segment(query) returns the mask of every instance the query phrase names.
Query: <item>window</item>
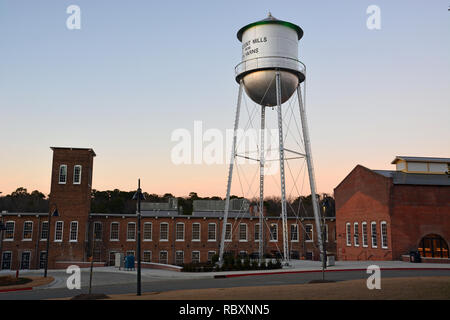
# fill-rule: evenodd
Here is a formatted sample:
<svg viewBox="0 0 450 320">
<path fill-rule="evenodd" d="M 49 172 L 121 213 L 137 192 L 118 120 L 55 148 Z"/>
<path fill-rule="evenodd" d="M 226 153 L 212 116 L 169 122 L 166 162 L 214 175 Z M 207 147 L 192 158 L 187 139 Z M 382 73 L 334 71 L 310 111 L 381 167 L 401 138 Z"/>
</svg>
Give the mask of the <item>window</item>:
<svg viewBox="0 0 450 320">
<path fill-rule="evenodd" d="M 66 184 L 67 178 L 67 165 L 60 165 L 59 172 L 59 184 Z"/>
<path fill-rule="evenodd" d="M 161 223 L 160 226 L 160 241 L 168 241 L 169 227 L 168 223 Z"/>
<path fill-rule="evenodd" d="M 118 251 L 110 251 L 109 254 L 109 266 L 115 266 L 115 256 L 117 252 Z"/>
<path fill-rule="evenodd" d="M 305 242 L 313 242 L 313 225 L 311 224 L 306 224 L 305 227 Z"/>
<path fill-rule="evenodd" d="M 11 269 L 12 259 L 12 252 L 10 251 L 4 251 L 2 254 L 2 263 L 1 268 L 4 270 L 9 270 Z"/>
<path fill-rule="evenodd" d="M 136 224 L 133 222 L 129 222 L 127 225 L 127 241 L 135 241 L 136 235 Z"/>
<path fill-rule="evenodd" d="M 149 263 L 151 262 L 152 252 L 148 250 L 144 250 L 146 251 L 143 251 L 143 262 L 147 262 Z"/>
<path fill-rule="evenodd" d="M 57 221 L 55 224 L 55 236 L 54 241 L 57 242 L 62 242 L 63 238 L 63 221 Z"/>
<path fill-rule="evenodd" d="M 200 241 L 200 223 L 193 223 L 192 226 L 192 241 Z"/>
<path fill-rule="evenodd" d="M 48 237 L 48 221 L 44 221 L 43 223 L 42 221 L 41 234 L 41 241 L 45 240 L 46 241 Z"/>
<path fill-rule="evenodd" d="M 110 229 L 110 241 L 118 241 L 119 239 L 119 228 L 120 226 L 118 222 L 111 222 Z"/>
<path fill-rule="evenodd" d="M 216 224 L 214 223 L 209 223 L 208 226 L 208 241 L 216 241 Z"/>
<path fill-rule="evenodd" d="M 294 242 L 298 242 L 299 238 L 298 233 L 298 225 L 296 224 L 291 224 L 290 228 L 291 234 L 291 241 Z"/>
<path fill-rule="evenodd" d="M 76 221 L 72 221 L 70 225 L 70 236 L 69 241 L 72 242 L 77 242 L 78 234 L 78 222 Z"/>
<path fill-rule="evenodd" d="M 145 224 L 144 222 L 144 226 L 143 237 L 144 241 L 152 241 L 152 223 L 150 222 L 146 222 Z"/>
<path fill-rule="evenodd" d="M 368 239 L 367 228 L 367 224 L 366 222 L 362 222 L 362 245 L 363 247 L 367 247 L 368 245 Z"/>
<path fill-rule="evenodd" d="M 386 249 L 388 248 L 387 233 L 387 223 L 384 221 L 380 223 L 381 229 L 381 244 L 382 248 Z"/>
<path fill-rule="evenodd" d="M 176 223 L 176 241 L 184 241 L 184 223 Z"/>
<path fill-rule="evenodd" d="M 255 241 L 259 241 L 260 239 L 260 232 L 259 228 L 260 224 L 258 223 L 257 222 L 254 226 L 254 237 Z"/>
<path fill-rule="evenodd" d="M 377 235 L 376 230 L 377 232 L 376 222 L 371 222 L 371 232 L 372 246 L 373 248 L 377 248 Z"/>
<path fill-rule="evenodd" d="M 81 184 L 81 169 L 82 169 L 81 165 L 75 165 L 74 167 L 73 184 Z"/>
<path fill-rule="evenodd" d="M 184 262 L 184 251 L 176 251 L 175 258 L 175 264 L 178 265 L 182 265 Z"/>
<path fill-rule="evenodd" d="M 192 263 L 200 263 L 200 251 L 193 251 L 192 254 Z"/>
<path fill-rule="evenodd" d="M 20 269 L 30 269 L 30 264 L 31 252 L 29 251 L 24 251 L 23 253 L 22 251 L 21 258 Z"/>
<path fill-rule="evenodd" d="M 357 222 L 355 222 L 354 225 L 354 246 L 358 247 L 359 245 L 359 227 Z"/>
<path fill-rule="evenodd" d="M 46 251 L 41 251 L 39 255 L 39 267 L 40 269 L 44 269 L 45 268 L 46 260 Z"/>
<path fill-rule="evenodd" d="M 14 235 L 15 223 L 14 221 L 7 221 L 5 224 L 5 228 L 6 228 L 4 232 L 4 240 L 12 240 L 14 239 Z"/>
<path fill-rule="evenodd" d="M 229 241 L 228 242 L 232 241 L 232 225 L 231 223 L 227 223 L 226 226 L 225 237 L 225 241 Z"/>
<path fill-rule="evenodd" d="M 208 253 L 207 262 L 211 263 L 212 262 L 212 258 L 216 253 L 216 251 L 208 251 Z"/>
<path fill-rule="evenodd" d="M 166 251 L 160 251 L 159 262 L 159 263 L 164 264 L 168 264 L 168 252 Z"/>
<path fill-rule="evenodd" d="M 278 230 L 278 225 L 274 223 L 273 222 L 270 226 L 270 241 L 278 241 L 278 235 L 277 228 Z"/>
<path fill-rule="evenodd" d="M 133 250 L 130 250 L 126 251 L 126 256 L 135 256 L 135 251 Z"/>
<path fill-rule="evenodd" d="M 94 240 L 101 241 L 102 239 L 102 223 L 100 222 L 94 222 Z"/>
<path fill-rule="evenodd" d="M 32 239 L 33 226 L 33 222 L 31 221 L 26 221 L 24 222 L 23 231 L 23 240 L 27 241 L 31 241 Z"/>
<path fill-rule="evenodd" d="M 247 240 L 247 224 L 243 223 L 242 222 L 239 226 L 239 241 L 244 242 L 248 241 Z"/>
<path fill-rule="evenodd" d="M 429 234 L 424 237 L 420 240 L 418 251 L 422 257 L 443 258 L 449 258 L 449 248 L 447 243 L 440 235 L 436 234 Z"/>
<path fill-rule="evenodd" d="M 351 246 L 351 225 L 350 223 L 346 223 L 346 244 L 347 246 Z"/>
</svg>

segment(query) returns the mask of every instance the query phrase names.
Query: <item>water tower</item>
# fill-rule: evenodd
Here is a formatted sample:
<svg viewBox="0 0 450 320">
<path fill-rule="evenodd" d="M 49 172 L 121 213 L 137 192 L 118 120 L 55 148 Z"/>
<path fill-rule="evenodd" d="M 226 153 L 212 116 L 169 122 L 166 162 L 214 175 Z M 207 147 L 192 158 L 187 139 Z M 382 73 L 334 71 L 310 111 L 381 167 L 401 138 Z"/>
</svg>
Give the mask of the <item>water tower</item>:
<svg viewBox="0 0 450 320">
<path fill-rule="evenodd" d="M 298 43 L 303 35 L 303 30 L 295 24 L 277 19 L 269 13 L 267 18 L 244 26 L 237 32 L 237 37 L 242 44 L 242 61 L 235 67 L 236 80 L 239 84 L 239 90 L 236 111 L 232 149 L 228 177 L 227 189 L 219 255 L 219 262 L 223 263 L 225 233 L 230 203 L 230 194 L 235 160 L 238 155 L 236 151 L 237 135 L 238 130 L 243 89 L 249 98 L 259 106 L 261 120 L 260 125 L 261 131 L 265 129 L 265 115 L 267 107 L 276 107 L 278 128 L 278 146 L 280 177 L 281 209 L 283 244 L 283 261 L 288 264 L 289 258 L 289 248 L 287 224 L 285 169 L 285 152 L 293 153 L 298 157 L 302 157 L 306 160 L 315 218 L 316 230 L 321 230 L 320 214 L 316 193 L 316 189 L 308 129 L 301 85 L 305 80 L 306 66 L 298 60 Z M 297 94 L 301 124 L 303 152 L 287 149 L 283 146 L 283 127 L 282 110 L 283 104 L 295 94 Z M 253 159 L 259 162 L 259 174 L 260 178 L 259 191 L 259 234 L 262 240 L 263 230 L 264 169 L 265 161 L 264 134 L 260 134 L 260 149 L 259 159 Z M 323 251 L 321 232 L 316 232 L 321 254 Z M 259 241 L 259 258 L 263 257 L 263 241 Z"/>
</svg>

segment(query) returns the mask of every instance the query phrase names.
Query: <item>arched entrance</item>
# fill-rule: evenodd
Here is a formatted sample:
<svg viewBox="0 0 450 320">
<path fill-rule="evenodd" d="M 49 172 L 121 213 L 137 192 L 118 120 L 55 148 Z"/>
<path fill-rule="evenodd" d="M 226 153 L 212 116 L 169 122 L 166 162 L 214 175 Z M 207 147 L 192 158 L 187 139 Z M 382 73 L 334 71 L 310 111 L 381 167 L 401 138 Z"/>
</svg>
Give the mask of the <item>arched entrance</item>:
<svg viewBox="0 0 450 320">
<path fill-rule="evenodd" d="M 436 234 L 428 234 L 420 240 L 418 250 L 422 257 L 443 258 L 449 258 L 449 250 L 448 245 L 444 239 L 440 236 Z"/>
</svg>

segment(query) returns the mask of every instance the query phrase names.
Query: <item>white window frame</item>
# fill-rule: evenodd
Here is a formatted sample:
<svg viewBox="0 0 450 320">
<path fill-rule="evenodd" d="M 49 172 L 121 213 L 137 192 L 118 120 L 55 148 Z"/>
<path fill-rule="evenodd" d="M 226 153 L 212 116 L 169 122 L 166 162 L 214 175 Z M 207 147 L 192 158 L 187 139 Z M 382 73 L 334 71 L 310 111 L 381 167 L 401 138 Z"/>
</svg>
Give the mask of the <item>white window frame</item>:
<svg viewBox="0 0 450 320">
<path fill-rule="evenodd" d="M 128 242 L 132 242 L 136 241 L 136 223 L 134 222 L 128 222 L 127 224 L 126 241 Z M 134 226 L 133 231 L 133 238 L 131 238 L 129 237 L 130 233 L 130 226 L 132 225 Z"/>
<path fill-rule="evenodd" d="M 151 222 L 145 222 L 143 226 L 143 241 L 149 242 L 147 241 L 152 241 L 153 236 L 153 232 L 152 227 L 153 229 L 153 223 Z M 149 227 L 150 229 L 150 236 L 149 238 L 144 235 L 146 235 L 145 228 L 147 226 L 151 226 Z"/>
<path fill-rule="evenodd" d="M 313 242 L 314 236 L 313 224 L 305 224 L 305 242 Z M 306 231 L 308 226 L 312 227 L 311 228 L 311 239 L 308 240 L 307 238 L 308 232 Z"/>
<path fill-rule="evenodd" d="M 178 242 L 184 242 L 185 240 L 185 223 L 181 222 L 177 222 L 175 226 L 175 234 L 176 238 L 175 241 Z M 179 232 L 178 228 L 181 224 L 182 228 L 182 237 L 180 238 L 177 236 L 179 235 L 178 232 Z"/>
<path fill-rule="evenodd" d="M 166 222 L 161 222 L 160 224 L 159 241 L 161 242 L 165 242 L 169 241 L 169 224 Z M 166 234 L 167 238 L 164 239 L 160 236 L 162 236 L 162 227 L 163 225 L 167 226 L 167 230 Z"/>
<path fill-rule="evenodd" d="M 207 258 L 207 262 L 211 262 L 212 260 L 212 258 L 215 254 L 216 256 L 216 251 L 214 250 L 209 250 L 208 253 Z M 211 259 L 208 258 L 211 256 Z"/>
<path fill-rule="evenodd" d="M 61 242 L 63 241 L 64 221 L 63 221 L 60 220 L 55 222 L 55 229 L 54 242 Z M 61 235 L 60 240 L 58 237 L 57 239 L 58 231 L 58 225 L 61 225 Z"/>
<path fill-rule="evenodd" d="M 247 223 L 240 223 L 239 226 L 239 242 L 248 242 L 248 228 Z M 241 239 L 241 235 L 242 235 L 241 233 L 242 229 L 241 229 L 244 225 L 245 227 L 245 239 Z"/>
<path fill-rule="evenodd" d="M 351 228 L 351 223 L 347 222 L 349 223 L 346 223 L 346 246 L 350 246 L 352 245 Z"/>
<path fill-rule="evenodd" d="M 82 166 L 80 165 L 76 165 L 74 166 L 73 177 L 73 184 L 80 185 L 81 183 Z M 77 168 L 79 168 L 79 179 L 77 182 L 75 179 L 76 175 L 75 173 Z"/>
<path fill-rule="evenodd" d="M 255 242 L 259 242 L 261 237 L 261 235 L 259 233 L 260 229 L 259 231 L 259 225 L 260 225 L 259 223 L 255 223 L 254 226 L 254 240 Z M 258 237 L 256 236 L 257 234 L 258 236 Z"/>
<path fill-rule="evenodd" d="M 192 226 L 192 240 L 190 241 L 197 242 L 201 241 L 201 224 L 199 223 L 193 223 Z M 194 226 L 198 226 L 198 239 L 196 238 L 194 238 Z"/>
<path fill-rule="evenodd" d="M 378 224 L 374 221 L 372 221 L 371 224 L 371 242 L 372 248 L 378 248 L 378 238 L 376 232 L 377 231 L 376 228 L 376 224 Z M 373 234 L 373 230 L 375 229 L 375 235 Z M 376 243 L 374 246 L 374 238 Z M 373 226 L 375 226 L 375 228 L 374 228 Z"/>
<path fill-rule="evenodd" d="M 69 241 L 70 242 L 77 242 L 78 240 L 78 221 L 71 221 L 70 224 Z M 73 227 L 74 223 L 76 226 L 75 235 L 75 239 L 72 239 L 73 231 Z"/>
<path fill-rule="evenodd" d="M 49 234 L 48 221 L 42 221 L 41 225 L 40 236 L 39 234 L 40 238 L 40 241 L 47 241 L 48 236 Z M 43 237 L 44 229 L 44 224 L 47 225 L 47 229 L 46 231 L 47 233 L 45 238 Z"/>
<path fill-rule="evenodd" d="M 114 221 L 110 223 L 110 241 L 119 241 L 120 239 L 120 223 L 116 221 Z M 117 238 L 113 238 L 113 225 L 117 225 Z"/>
<path fill-rule="evenodd" d="M 362 241 L 362 247 L 368 247 L 368 236 L 367 221 L 366 223 L 365 221 L 361 223 L 361 227 Z"/>
<path fill-rule="evenodd" d="M 22 241 L 32 241 L 33 239 L 33 221 L 27 220 L 29 221 L 24 221 L 23 226 L 23 228 Z M 28 232 L 32 235 L 31 236 L 30 238 L 25 238 L 26 225 L 28 224 L 31 224 L 31 228 Z"/>
<path fill-rule="evenodd" d="M 13 225 L 12 230 L 12 237 L 6 238 L 7 232 L 7 230 L 3 231 L 4 237 L 3 241 L 14 241 L 15 231 L 15 221 L 7 221 L 5 222 L 5 226 L 6 228 L 8 224 L 12 224 Z"/>
<path fill-rule="evenodd" d="M 269 227 L 269 236 L 270 238 L 269 242 L 277 242 L 278 240 L 278 224 L 276 223 L 271 223 Z M 275 227 L 276 237 L 273 237 L 272 229 L 271 229 L 274 225 Z"/>
<path fill-rule="evenodd" d="M 213 242 L 217 241 L 217 230 L 216 230 L 217 228 L 216 223 L 208 223 L 208 240 L 206 241 L 211 242 Z M 210 239 L 210 226 L 214 226 L 214 239 Z"/>
<path fill-rule="evenodd" d="M 196 250 L 197 251 L 192 251 L 191 254 L 191 263 L 199 263 L 201 262 L 200 257 L 200 251 Z M 198 253 L 198 261 L 194 261 L 194 253 Z"/>
<path fill-rule="evenodd" d="M 142 261 L 145 262 L 149 263 L 152 262 L 152 251 L 150 250 L 144 250 L 143 252 Z M 149 261 L 146 261 L 145 258 L 145 254 L 148 253 L 149 253 L 150 257 Z"/>
<path fill-rule="evenodd" d="M 4 250 L 6 251 L 2 251 L 1 257 L 1 261 L 0 270 L 11 270 L 13 259 L 13 252 L 8 250 Z M 9 253 L 9 258 L 10 256 L 9 263 L 9 268 L 3 268 L 4 260 L 4 255 Z"/>
<path fill-rule="evenodd" d="M 358 222 L 354 222 L 353 225 L 353 240 L 355 248 L 360 246 L 359 231 L 359 224 Z"/>
<path fill-rule="evenodd" d="M 94 241 L 102 241 L 103 237 L 103 226 L 102 222 L 98 221 L 95 221 L 93 225 L 93 237 Z M 96 225 L 100 225 L 100 238 L 96 238 Z"/>
<path fill-rule="evenodd" d="M 160 264 L 168 264 L 169 262 L 168 251 L 166 250 L 161 250 L 159 253 L 159 260 L 158 260 Z M 162 253 L 166 253 L 164 254 L 166 255 L 165 262 L 162 262 L 161 255 Z"/>
<path fill-rule="evenodd" d="M 230 223 L 226 223 L 226 229 L 224 242 L 231 242 L 232 240 L 232 224 Z M 228 226 L 230 228 L 229 237 L 227 237 L 227 230 Z"/>
<path fill-rule="evenodd" d="M 67 169 L 67 165 L 63 164 L 61 166 L 60 164 L 58 175 L 58 184 L 66 184 L 67 182 L 67 178 L 68 174 Z M 64 176 L 61 173 L 61 169 L 65 168 L 63 169 L 65 169 L 64 181 L 61 181 L 61 178 Z"/>
<path fill-rule="evenodd" d="M 387 222 L 385 221 L 381 221 L 380 224 L 380 232 L 381 248 L 384 249 L 388 249 L 388 239 Z M 385 237 L 386 235 L 386 243 L 384 243 L 383 230 L 383 226 L 385 226 L 386 232 Z"/>
<path fill-rule="evenodd" d="M 176 265 L 181 264 L 184 264 L 184 251 L 182 250 L 176 250 L 175 255 L 175 263 Z M 178 260 L 177 254 L 178 254 L 181 253 L 182 255 L 182 261 L 183 262 L 179 263 L 180 262 L 176 260 Z"/>
<path fill-rule="evenodd" d="M 290 227 L 290 241 L 293 242 L 299 242 L 299 233 L 298 224 L 291 224 Z M 292 239 L 293 234 L 297 235 L 296 236 L 296 239 Z M 295 225 L 295 233 L 292 232 L 292 229 Z"/>
</svg>

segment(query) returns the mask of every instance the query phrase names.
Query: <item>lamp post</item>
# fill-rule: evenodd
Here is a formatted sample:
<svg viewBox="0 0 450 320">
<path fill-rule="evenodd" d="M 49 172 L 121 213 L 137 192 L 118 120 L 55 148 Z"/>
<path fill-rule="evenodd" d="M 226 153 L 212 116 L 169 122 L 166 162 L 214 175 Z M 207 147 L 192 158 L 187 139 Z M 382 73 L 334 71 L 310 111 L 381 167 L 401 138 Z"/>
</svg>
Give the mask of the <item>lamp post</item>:
<svg viewBox="0 0 450 320">
<path fill-rule="evenodd" d="M 47 277 L 48 266 L 49 254 L 50 233 L 51 229 L 51 218 L 52 216 L 57 217 L 59 216 L 58 209 L 57 211 L 57 207 L 55 204 L 55 209 L 52 214 L 49 211 L 48 220 L 47 241 L 46 246 L 46 255 L 45 266 L 44 277 Z"/>
<path fill-rule="evenodd" d="M 137 226 L 137 295 L 140 296 L 141 294 L 141 200 L 145 200 L 145 198 L 140 187 L 140 179 L 138 179 L 138 187 L 137 191 L 134 195 L 132 200 L 137 200 L 137 221 L 138 219 Z"/>
</svg>

